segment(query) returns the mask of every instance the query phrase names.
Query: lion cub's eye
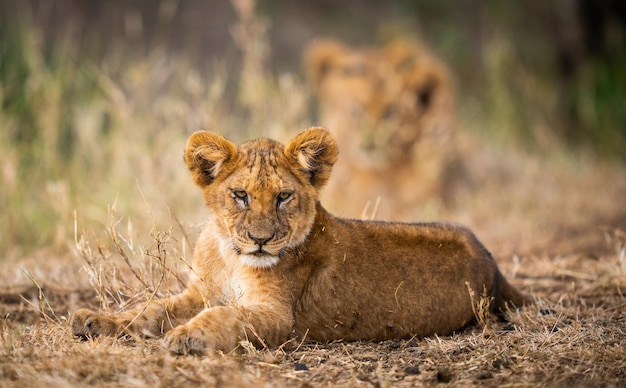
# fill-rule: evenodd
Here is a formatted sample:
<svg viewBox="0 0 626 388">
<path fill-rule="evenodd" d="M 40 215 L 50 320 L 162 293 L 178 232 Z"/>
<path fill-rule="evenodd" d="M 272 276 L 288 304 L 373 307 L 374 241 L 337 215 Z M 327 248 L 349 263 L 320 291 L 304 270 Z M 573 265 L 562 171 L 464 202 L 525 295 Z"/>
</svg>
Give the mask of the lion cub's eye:
<svg viewBox="0 0 626 388">
<path fill-rule="evenodd" d="M 281 191 L 277 196 L 277 204 L 279 205 L 284 202 L 291 198 L 292 194 L 292 192 L 288 191 Z"/>
<path fill-rule="evenodd" d="M 232 192 L 235 199 L 240 201 L 243 202 L 244 205 L 247 205 L 248 201 L 248 196 L 245 190 L 233 190 L 233 192 Z"/>
</svg>

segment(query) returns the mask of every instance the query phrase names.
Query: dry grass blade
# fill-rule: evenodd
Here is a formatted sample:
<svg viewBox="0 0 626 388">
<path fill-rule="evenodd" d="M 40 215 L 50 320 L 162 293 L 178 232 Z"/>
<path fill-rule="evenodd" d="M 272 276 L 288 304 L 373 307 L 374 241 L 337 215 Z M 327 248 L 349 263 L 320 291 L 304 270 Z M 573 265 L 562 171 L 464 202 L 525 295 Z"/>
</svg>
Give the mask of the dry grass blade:
<svg viewBox="0 0 626 388">
<path fill-rule="evenodd" d="M 54 318 L 54 321 L 58 324 L 62 324 L 61 320 L 56 314 L 48 298 L 44 292 L 42 288 L 29 271 L 25 268 L 19 267 L 19 268 L 28 278 L 35 286 L 38 290 L 39 300 L 43 300 L 46 306 Z M 48 315 L 41 309 L 39 309 L 41 313 L 44 317 L 48 318 Z"/>
<path fill-rule="evenodd" d="M 483 286 L 483 293 L 477 297 L 476 293 L 468 281 L 464 284 L 466 284 L 470 298 L 472 309 L 477 322 L 480 326 L 486 329 L 488 326 L 491 319 L 491 305 L 493 301 L 493 298 L 489 296 L 486 287 Z"/>
<path fill-rule="evenodd" d="M 132 253 L 132 244 L 119 233 L 116 228 L 119 222 L 119 221 L 115 219 L 115 204 L 110 209 L 110 217 L 109 215 L 110 222 L 106 230 L 107 235 L 113 244 L 115 249 L 123 259 L 128 268 L 137 280 L 143 285 L 145 289 L 149 289 L 149 286 L 141 275 L 136 271 L 134 267 L 130 262 L 129 256 L 127 254 L 124 246 L 131 248 Z M 131 229 L 130 222 L 129 223 L 129 230 Z"/>
</svg>

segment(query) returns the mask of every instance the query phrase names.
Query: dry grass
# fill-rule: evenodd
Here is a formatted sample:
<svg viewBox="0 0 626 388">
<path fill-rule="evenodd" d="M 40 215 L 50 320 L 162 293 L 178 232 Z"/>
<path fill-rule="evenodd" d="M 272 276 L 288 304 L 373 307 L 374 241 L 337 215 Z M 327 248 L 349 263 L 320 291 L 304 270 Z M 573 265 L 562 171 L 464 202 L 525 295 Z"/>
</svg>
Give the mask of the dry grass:
<svg viewBox="0 0 626 388">
<path fill-rule="evenodd" d="M 614 253 L 595 258 L 578 255 L 523 257 L 514 283 L 531 291 L 538 304 L 509 314 L 509 322 L 496 321 L 492 316 L 480 315 L 479 324 L 451 336 L 372 343 L 368 342 L 318 344 L 294 340 L 277 349 L 255 349 L 247 342 L 231 354 L 203 357 L 175 357 L 162 350 L 156 340 L 101 338 L 84 342 L 74 339 L 66 325 L 68 310 L 87 305 L 96 308 L 102 300 L 98 295 L 114 302 L 104 303 L 104 310 L 123 308 L 129 301 L 150 300 L 142 283 L 152 284 L 169 272 L 162 267 L 146 278 L 138 269 L 126 268 L 122 258 L 116 268 L 127 277 L 120 288 L 114 287 L 118 280 L 109 279 L 94 283 L 92 290 L 72 287 L 72 275 L 82 277 L 104 264 L 105 259 L 86 266 L 77 260 L 58 259 L 56 263 L 63 266 L 68 276 L 62 283 L 42 288 L 55 311 L 58 321 L 48 310 L 39 291 L 31 287 L 18 292 L 4 293 L 0 297 L 3 319 L 0 323 L 0 380 L 3 386 L 68 385 L 122 385 L 126 386 L 167 385 L 245 386 L 263 384 L 291 386 L 322 385 L 345 386 L 406 386 L 447 382 L 457 385 L 505 386 L 564 385 L 620 386 L 626 378 L 626 299 L 625 234 L 617 229 L 609 242 L 615 248 Z M 502 263 L 506 273 L 511 271 L 511 263 Z M 143 259 L 148 263 L 150 254 L 146 254 Z M 155 245 L 160 238 L 155 234 Z"/>
</svg>

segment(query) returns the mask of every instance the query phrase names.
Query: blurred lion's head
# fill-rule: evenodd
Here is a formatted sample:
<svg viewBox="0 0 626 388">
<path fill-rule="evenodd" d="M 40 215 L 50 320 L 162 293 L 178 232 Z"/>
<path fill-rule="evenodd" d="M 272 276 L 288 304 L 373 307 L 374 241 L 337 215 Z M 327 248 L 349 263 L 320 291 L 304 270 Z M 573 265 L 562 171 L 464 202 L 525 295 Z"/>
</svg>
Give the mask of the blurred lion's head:
<svg viewBox="0 0 626 388">
<path fill-rule="evenodd" d="M 320 122 L 335 132 L 343 152 L 349 158 L 360 163 L 389 166 L 399 163 L 406 163 L 407 158 L 414 158 L 419 151 L 419 142 L 431 143 L 433 137 L 446 138 L 449 134 L 450 128 L 449 121 L 453 114 L 451 82 L 446 66 L 419 43 L 406 40 L 397 40 L 381 48 L 362 48 L 354 49 L 334 40 L 317 40 L 310 44 L 304 52 L 303 61 L 308 81 L 318 100 L 320 112 Z"/>
</svg>

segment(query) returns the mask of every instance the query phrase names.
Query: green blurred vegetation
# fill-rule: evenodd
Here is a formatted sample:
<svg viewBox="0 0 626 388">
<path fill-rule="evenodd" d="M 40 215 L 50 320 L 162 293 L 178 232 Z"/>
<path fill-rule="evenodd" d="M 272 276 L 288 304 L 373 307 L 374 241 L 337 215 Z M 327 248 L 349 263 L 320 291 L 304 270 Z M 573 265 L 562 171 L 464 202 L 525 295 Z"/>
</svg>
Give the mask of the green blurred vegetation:
<svg viewBox="0 0 626 388">
<path fill-rule="evenodd" d="M 355 2 L 311 2 L 259 1 L 262 17 L 235 11 L 228 2 L 217 6 L 211 20 L 229 21 L 215 48 L 202 46 L 211 39 L 189 31 L 211 30 L 210 23 L 195 24 L 194 6 L 206 13 L 210 6 L 199 2 L 117 2 L 29 1 L 19 2 L 3 0 L 0 19 L 0 205 L 3 215 L 0 221 L 0 256 L 17 256 L 42 247 L 66 251 L 73 236 L 74 208 L 81 225 L 107 220 L 107 205 L 115 204 L 133 222 L 150 226 L 157 214 L 169 219 L 168 205 L 199 223 L 201 205 L 180 158 L 186 137 L 194 130 L 211 129 L 220 131 L 236 141 L 258 135 L 282 138 L 314 123 L 309 94 L 299 74 L 299 51 L 305 41 L 319 35 L 332 35 L 356 43 L 371 43 L 396 34 L 420 35 L 449 63 L 458 84 L 459 130 L 475 130 L 485 138 L 540 152 L 584 150 L 606 160 L 626 160 L 626 58 L 624 24 L 614 27 L 601 52 L 586 53 L 584 43 L 563 46 L 553 33 L 541 39 L 549 22 L 541 2 L 464 1 L 459 4 L 433 1 Z M 571 64 L 559 67 L 554 52 L 576 52 Z M 528 20 L 529 15 L 545 15 L 536 19 Z"/>
<path fill-rule="evenodd" d="M 192 131 L 204 129 L 217 130 L 238 141 L 263 134 L 277 136 L 288 128 L 303 128 L 307 96 L 303 86 L 288 75 L 272 78 L 257 70 L 246 68 L 247 74 L 257 74 L 234 84 L 235 92 L 227 92 L 235 71 L 219 60 L 204 68 L 193 65 L 180 55 L 168 55 L 160 49 L 146 55 L 114 49 L 101 58 L 89 56 L 70 40 L 44 45 L 44 32 L 26 16 L 0 24 L 0 156 L 2 163 L 0 182 L 0 204 L 4 213 L 0 221 L 0 258 L 20 256 L 41 248 L 65 252 L 72 247 L 75 222 L 80 235 L 84 229 L 100 228 L 108 222 L 141 230 L 150 230 L 155 223 L 170 225 L 176 224 L 171 206 L 175 206 L 177 215 L 192 223 L 202 221 L 202 202 L 188 175 L 182 157 L 185 141 Z M 258 44 L 244 32 L 242 44 Z M 257 63 L 252 52 L 249 62 L 258 67 Z M 120 218 L 107 222 L 111 213 Z"/>
<path fill-rule="evenodd" d="M 186 175 L 179 157 L 186 137 L 185 125 L 191 120 L 202 120 L 199 114 L 188 112 L 191 106 L 211 112 L 204 104 L 212 104 L 211 109 L 217 109 L 220 90 L 207 90 L 195 72 L 181 61 L 176 63 L 177 68 L 184 70 L 183 79 L 178 79 L 170 64 L 154 60 L 139 62 L 131 60 L 113 69 L 107 65 L 98 67 L 69 46 L 55 47 L 47 52 L 41 44 L 41 31 L 22 20 L 17 26 L 3 26 L 0 48 L 0 92 L 2 107 L 0 114 L 2 166 L 0 202 L 5 210 L 0 225 L 0 252 L 16 255 L 44 246 L 65 250 L 72 231 L 73 209 L 79 208 L 79 218 L 105 221 L 108 204 L 123 207 L 123 213 L 135 219 L 145 219 L 147 211 L 131 204 L 128 196 L 118 194 L 137 192 L 136 186 L 140 180 L 149 179 L 152 186 L 143 195 L 153 196 L 156 184 L 162 187 L 179 182 L 177 176 Z M 167 191 L 172 195 L 181 191 L 173 188 Z"/>
</svg>

